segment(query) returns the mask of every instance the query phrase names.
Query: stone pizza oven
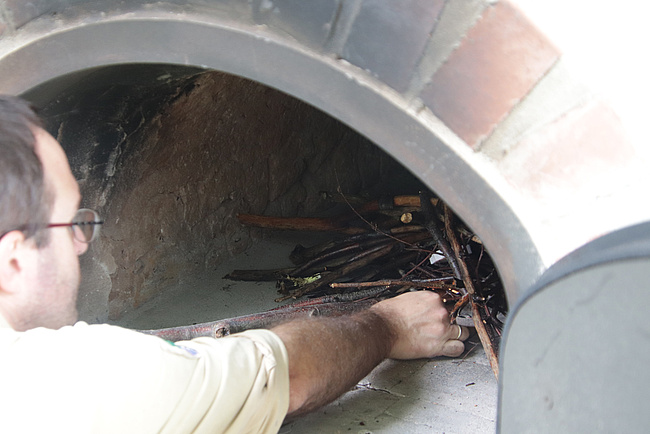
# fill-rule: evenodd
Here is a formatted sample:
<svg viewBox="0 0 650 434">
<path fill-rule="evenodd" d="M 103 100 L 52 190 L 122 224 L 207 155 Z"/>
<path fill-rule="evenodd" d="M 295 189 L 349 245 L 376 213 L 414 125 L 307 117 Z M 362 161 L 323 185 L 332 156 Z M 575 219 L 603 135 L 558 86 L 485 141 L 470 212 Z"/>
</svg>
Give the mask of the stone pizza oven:
<svg viewBox="0 0 650 434">
<path fill-rule="evenodd" d="M 648 35 L 645 6 L 631 0 L 615 3 L 514 0 L 213 0 L 35 0 L 0 2 L 0 92 L 21 95 L 40 106 L 50 132 L 63 144 L 84 194 L 84 205 L 98 209 L 107 220 L 102 237 L 81 260 L 85 278 L 80 294 L 81 317 L 92 322 L 116 318 L 174 284 L 179 276 L 201 273 L 255 244 L 264 234 L 236 222 L 237 212 L 299 217 L 325 211 L 320 194 L 340 188 L 348 194 L 373 195 L 402 193 L 428 189 L 440 197 L 481 238 L 501 277 L 510 308 L 500 358 L 498 431 L 523 432 L 533 426 L 549 426 L 549 431 L 641 431 L 645 429 L 649 352 L 647 342 L 647 274 L 650 251 L 650 209 L 645 199 L 650 178 L 645 114 L 650 66 L 642 60 Z"/>
<path fill-rule="evenodd" d="M 625 103 L 603 99 L 584 75 L 590 64 L 574 61 L 579 43 L 560 31 L 575 11 L 563 10 L 561 25 L 554 27 L 553 15 L 527 2 L 469 0 L 410 1 L 395 4 L 381 0 L 324 0 L 314 4 L 292 0 L 154 2 L 149 1 L 74 1 L 2 2 L 0 9 L 0 91 L 23 95 L 42 107 L 50 130 L 63 143 L 82 187 L 87 205 L 99 208 L 106 217 L 106 249 L 94 250 L 84 264 L 93 274 L 93 284 L 83 289 L 89 316 L 100 320 L 142 302 L 178 271 L 177 252 L 183 251 L 189 262 L 181 268 L 203 267 L 249 246 L 254 236 L 234 222 L 232 213 L 242 210 L 283 214 L 318 211 L 313 193 L 340 185 L 357 191 L 388 188 L 397 179 L 415 178 L 442 198 L 481 237 L 495 261 L 511 302 L 516 301 L 547 267 L 578 246 L 608 231 L 646 219 L 648 211 L 629 205 L 644 177 L 641 149 L 630 140 L 635 130 Z"/>
</svg>

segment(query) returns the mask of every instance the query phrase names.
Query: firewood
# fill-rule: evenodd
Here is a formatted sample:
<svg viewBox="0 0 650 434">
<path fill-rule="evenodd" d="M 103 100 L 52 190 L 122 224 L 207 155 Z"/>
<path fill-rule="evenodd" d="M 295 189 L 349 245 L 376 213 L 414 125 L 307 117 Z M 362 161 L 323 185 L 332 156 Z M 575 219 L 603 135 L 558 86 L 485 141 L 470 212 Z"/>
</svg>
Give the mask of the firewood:
<svg viewBox="0 0 650 434">
<path fill-rule="evenodd" d="M 449 242 L 444 237 L 441 229 L 439 226 L 437 217 L 434 209 L 426 193 L 422 192 L 420 199 L 422 212 L 424 213 L 426 221 L 425 226 L 429 231 L 440 249 L 443 253 L 452 269 L 456 278 L 461 280 L 461 275 L 457 258 L 452 253 L 450 249 Z"/>
<path fill-rule="evenodd" d="M 388 200 L 352 204 L 342 193 L 340 198 L 348 204 L 352 212 L 330 219 L 277 219 L 254 216 L 256 220 L 272 222 L 269 227 L 311 230 L 316 227 L 332 231 L 332 239 L 319 245 L 308 247 L 297 246 L 289 257 L 296 267 L 273 270 L 251 270 L 251 276 L 276 277 L 281 296 L 276 301 L 307 296 L 346 297 L 350 288 L 368 288 L 378 294 L 367 296 L 385 298 L 395 296 L 404 291 L 421 290 L 433 290 L 441 295 L 453 321 L 466 304 L 470 302 L 472 317 L 463 320 L 473 322 L 496 377 L 498 377 L 498 350 L 504 317 L 507 312 L 507 304 L 500 279 L 492 261 L 486 253 L 481 241 L 459 221 L 455 222 L 450 207 L 426 193 L 419 196 L 396 196 Z M 385 216 L 379 215 L 390 208 L 391 220 L 384 226 Z M 412 213 L 405 223 L 399 221 L 406 211 Z M 247 275 L 242 270 L 231 273 L 235 278 Z M 312 300 L 307 300 L 305 306 L 312 304 Z"/>
<path fill-rule="evenodd" d="M 363 228 L 348 226 L 346 222 L 335 219 L 315 218 L 297 218 L 275 217 L 246 214 L 238 214 L 237 218 L 243 225 L 262 228 L 288 230 L 311 231 L 327 231 L 338 232 L 346 234 L 355 234 L 367 232 L 369 231 Z"/>
<path fill-rule="evenodd" d="M 419 196 L 413 195 L 400 195 L 380 200 L 364 201 L 360 198 L 351 197 L 347 195 L 337 194 L 333 194 L 329 196 L 335 201 L 348 203 L 349 205 L 356 204 L 358 205 L 354 209 L 361 214 L 377 211 L 388 208 L 420 208 L 421 204 Z M 435 198 L 430 198 L 432 205 L 437 206 L 439 199 Z"/>
<path fill-rule="evenodd" d="M 355 243 L 362 244 L 367 241 L 375 239 L 384 239 L 392 235 L 397 236 L 409 233 L 425 231 L 424 227 L 417 225 L 403 225 L 381 232 L 370 232 L 359 234 L 349 236 L 343 239 L 326 241 L 326 242 L 309 247 L 304 247 L 301 245 L 296 246 L 288 258 L 296 265 L 303 264 L 308 261 Z"/>
<path fill-rule="evenodd" d="M 332 282 L 348 273 L 367 265 L 391 251 L 395 244 L 393 243 L 386 246 L 382 245 L 361 253 L 357 255 L 344 266 L 337 270 L 331 272 L 323 273 L 320 279 L 314 282 L 306 284 L 296 290 L 276 299 L 277 303 L 292 298 L 297 298 L 315 290 L 321 286 L 327 285 Z"/>
<path fill-rule="evenodd" d="M 469 273 L 467 265 L 461 254 L 461 247 L 456 236 L 453 226 L 453 217 L 450 209 L 445 203 L 444 207 L 445 215 L 445 226 L 448 238 L 454 253 L 464 285 L 467 290 L 469 300 L 471 304 L 472 312 L 475 328 L 488 357 L 489 362 L 495 376 L 498 380 L 499 372 L 499 368 L 497 352 L 487 331 L 485 325 L 481 311 L 476 301 L 476 289 L 472 278 Z"/>
<path fill-rule="evenodd" d="M 373 287 L 380 286 L 386 287 L 391 286 L 402 286 L 416 288 L 426 288 L 455 289 L 457 288 L 453 285 L 444 282 L 446 282 L 453 279 L 453 277 L 445 277 L 441 278 L 432 279 L 410 280 L 385 279 L 376 281 L 364 282 L 332 283 L 331 282 L 330 287 L 337 288 Z"/>
</svg>

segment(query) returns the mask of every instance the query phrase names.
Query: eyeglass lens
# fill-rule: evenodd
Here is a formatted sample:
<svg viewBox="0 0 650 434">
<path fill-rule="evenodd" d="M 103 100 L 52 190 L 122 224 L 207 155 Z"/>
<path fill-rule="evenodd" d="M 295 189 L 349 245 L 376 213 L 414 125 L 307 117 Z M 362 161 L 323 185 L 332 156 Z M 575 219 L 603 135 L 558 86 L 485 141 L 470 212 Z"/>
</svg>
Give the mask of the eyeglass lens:
<svg viewBox="0 0 650 434">
<path fill-rule="evenodd" d="M 98 236 L 101 223 L 99 216 L 94 210 L 86 209 L 79 209 L 72 222 L 73 224 L 73 232 L 76 239 L 81 242 L 88 243 L 92 241 Z"/>
</svg>

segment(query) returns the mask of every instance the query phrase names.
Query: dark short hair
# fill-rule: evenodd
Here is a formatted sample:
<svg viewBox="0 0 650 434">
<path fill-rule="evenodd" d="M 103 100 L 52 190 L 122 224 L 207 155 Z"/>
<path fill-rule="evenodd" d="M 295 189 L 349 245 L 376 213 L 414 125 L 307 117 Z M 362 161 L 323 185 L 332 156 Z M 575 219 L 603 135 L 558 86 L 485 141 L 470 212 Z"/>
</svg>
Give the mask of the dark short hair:
<svg viewBox="0 0 650 434">
<path fill-rule="evenodd" d="M 44 181 L 43 166 L 35 151 L 35 138 L 34 129 L 43 125 L 32 107 L 25 100 L 12 96 L 0 95 L 0 235 L 18 229 L 28 238 L 34 237 L 37 246 L 41 247 L 49 241 L 48 231 L 39 231 L 50 216 L 51 208 L 50 196 Z"/>
</svg>

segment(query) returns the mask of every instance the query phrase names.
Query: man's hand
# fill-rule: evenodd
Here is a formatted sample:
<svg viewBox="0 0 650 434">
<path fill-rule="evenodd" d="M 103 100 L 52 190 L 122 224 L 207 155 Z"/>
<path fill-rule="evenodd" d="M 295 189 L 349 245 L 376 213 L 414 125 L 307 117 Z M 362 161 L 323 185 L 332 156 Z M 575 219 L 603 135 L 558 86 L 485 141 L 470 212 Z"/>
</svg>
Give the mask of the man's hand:
<svg viewBox="0 0 650 434">
<path fill-rule="evenodd" d="M 416 291 L 386 300 L 372 306 L 370 310 L 380 315 L 388 325 L 393 339 L 392 347 L 388 357 L 396 359 L 411 359 L 433 357 L 441 355 L 454 357 L 460 355 L 464 350 L 463 340 L 467 339 L 469 332 L 466 328 L 450 324 L 449 315 L 438 294 L 430 291 Z"/>
<path fill-rule="evenodd" d="M 467 330 L 456 325 L 451 325 L 448 314 L 437 294 L 427 291 L 421 291 L 406 294 L 378 303 L 369 309 L 356 314 L 339 317 L 303 319 L 282 324 L 271 329 L 283 340 L 289 356 L 290 394 L 289 416 L 308 412 L 333 400 L 349 389 L 385 358 L 408 359 L 430 357 L 441 355 L 456 356 L 461 354 L 464 347 L 461 341 L 470 334 Z"/>
</svg>

